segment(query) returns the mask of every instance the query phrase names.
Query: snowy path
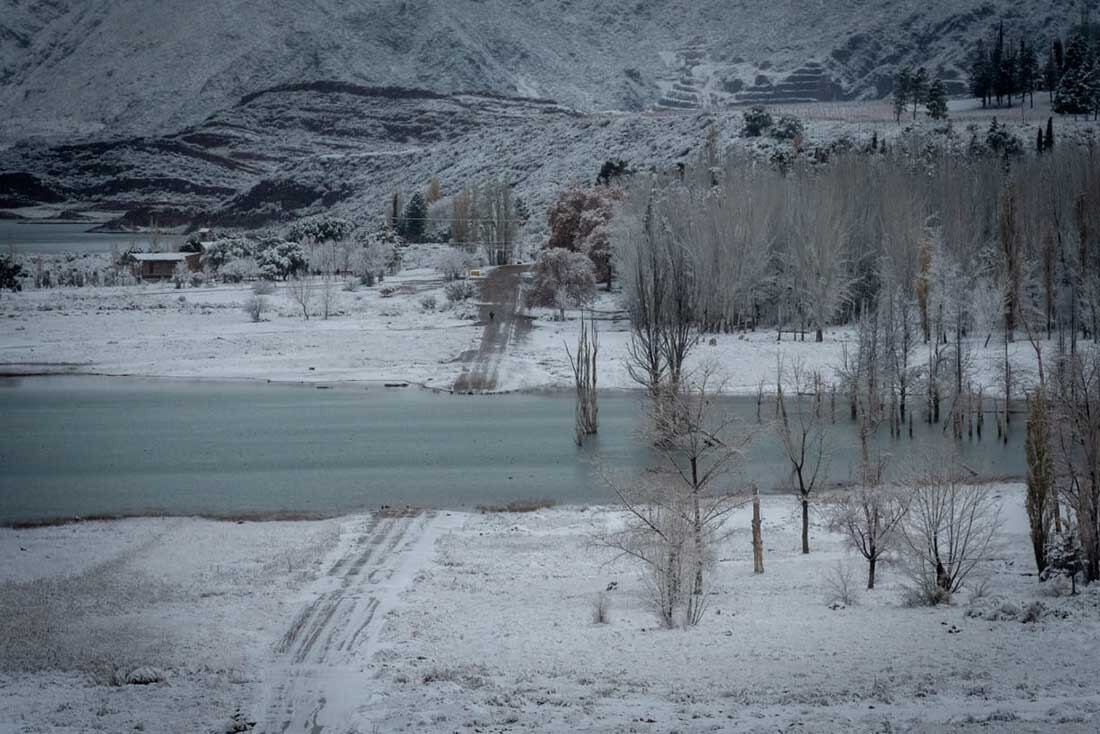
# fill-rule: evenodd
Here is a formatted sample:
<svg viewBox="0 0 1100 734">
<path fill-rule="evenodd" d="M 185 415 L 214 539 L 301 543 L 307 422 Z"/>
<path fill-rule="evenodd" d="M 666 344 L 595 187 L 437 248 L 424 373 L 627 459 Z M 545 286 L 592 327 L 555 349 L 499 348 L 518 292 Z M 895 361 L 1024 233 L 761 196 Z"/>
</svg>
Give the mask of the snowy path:
<svg viewBox="0 0 1100 734">
<path fill-rule="evenodd" d="M 523 275 L 528 266 L 503 266 L 493 270 L 481 285 L 481 322 L 485 324 L 482 340 L 470 367 L 463 372 L 454 383 L 453 389 L 455 393 L 490 392 L 497 390 L 501 365 L 510 348 L 531 329 L 528 318 L 519 313 L 522 306 L 520 296 Z"/>
<path fill-rule="evenodd" d="M 327 574 L 316 582 L 314 598 L 300 612 L 276 648 L 274 661 L 268 670 L 265 702 L 259 713 L 257 732 L 336 734 L 362 730 L 370 715 L 366 710 L 377 687 L 370 659 L 378 651 L 380 634 L 386 618 L 431 553 L 436 536 L 446 522 L 434 513 L 395 510 L 382 512 L 355 522 L 342 539 L 340 555 Z"/>
</svg>

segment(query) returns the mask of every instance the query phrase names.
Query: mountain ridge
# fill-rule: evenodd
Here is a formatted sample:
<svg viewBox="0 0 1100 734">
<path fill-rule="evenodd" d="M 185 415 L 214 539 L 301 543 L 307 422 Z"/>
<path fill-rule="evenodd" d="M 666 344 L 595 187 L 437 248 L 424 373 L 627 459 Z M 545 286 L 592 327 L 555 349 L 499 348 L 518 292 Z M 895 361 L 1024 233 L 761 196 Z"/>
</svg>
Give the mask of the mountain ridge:
<svg viewBox="0 0 1100 734">
<path fill-rule="evenodd" d="M 10 141 L 31 138 L 80 138 L 161 133 L 195 124 L 261 90 L 325 78 L 368 87 L 408 87 L 449 95 L 469 89 L 511 97 L 548 99 L 585 111 L 673 109 L 706 110 L 744 103 L 876 98 L 888 93 L 894 66 L 901 62 L 926 65 L 958 92 L 964 85 L 967 42 L 1002 17 L 1010 27 L 1044 37 L 1063 30 L 1079 10 L 1076 0 L 1022 3 L 1005 0 L 930 0 L 918 6 L 898 0 L 837 0 L 830 2 L 735 0 L 512 0 L 314 0 L 307 4 L 278 0 L 160 0 L 154 3 L 127 3 L 120 0 L 0 0 L 0 137 Z"/>
</svg>

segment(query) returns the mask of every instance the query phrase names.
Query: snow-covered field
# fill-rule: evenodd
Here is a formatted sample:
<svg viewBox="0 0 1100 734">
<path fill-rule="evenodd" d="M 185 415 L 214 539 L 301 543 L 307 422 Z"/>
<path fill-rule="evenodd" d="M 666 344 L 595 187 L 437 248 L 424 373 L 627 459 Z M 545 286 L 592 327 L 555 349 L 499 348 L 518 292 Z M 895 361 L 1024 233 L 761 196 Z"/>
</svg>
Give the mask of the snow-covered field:
<svg viewBox="0 0 1100 734">
<path fill-rule="evenodd" d="M 415 519 L 352 517 L 322 522 L 237 524 L 188 519 L 141 519 L 0 532 L 0 626 L 0 732 L 108 731 L 223 732 L 239 706 L 242 720 L 264 719 L 273 695 L 289 690 L 284 702 L 322 695 L 326 670 L 333 681 L 358 681 L 331 689 L 321 712 L 340 710 L 345 731 L 870 732 L 899 731 L 1094 732 L 1099 713 L 1100 587 L 1074 597 L 1056 596 L 1033 578 L 1021 485 L 1000 486 L 1005 520 L 998 549 L 977 571 L 990 579 L 983 599 L 964 591 L 950 607 L 906 608 L 895 567 L 880 568 L 879 588 L 844 609 L 831 606 L 827 579 L 838 562 L 863 570 L 837 537 L 815 522 L 810 557 L 799 554 L 795 504 L 787 497 L 764 497 L 765 575 L 752 575 L 748 511 L 730 517 L 731 536 L 717 547 L 707 614 L 698 629 L 660 630 L 648 608 L 638 568 L 591 544 L 594 530 L 622 521 L 610 508 L 552 508 L 526 514 L 421 516 Z M 381 601 L 354 659 L 330 659 L 359 609 L 359 582 Z M 151 685 L 111 685 L 111 671 L 154 667 L 165 680 Z M 283 667 L 282 649 L 298 650 L 303 638 L 329 641 L 302 654 L 307 668 Z M 591 621 L 593 598 L 611 585 L 609 625 Z M 1038 622 L 1022 623 L 1023 609 L 1039 604 Z"/>
<path fill-rule="evenodd" d="M 441 277 L 431 269 L 412 269 L 375 287 L 346 292 L 334 285 L 334 313 L 327 321 L 319 318 L 320 296 L 316 293 L 311 309 L 315 315 L 307 322 L 281 283 L 274 294 L 265 297 L 272 308 L 255 324 L 241 307 L 253 294 L 249 284 L 177 289 L 170 284 L 100 288 L 30 290 L 0 299 L 0 370 L 10 372 L 76 371 L 112 375 L 300 381 L 406 380 L 449 388 L 463 365 L 455 361 L 465 350 L 476 348 L 480 337 L 475 308 L 464 305 L 445 311 L 426 310 L 421 301 L 434 297 L 437 309 L 447 305 Z"/>
<path fill-rule="evenodd" d="M 253 295 L 248 285 L 176 289 L 171 285 L 35 290 L 0 297 L 0 373 L 63 371 L 149 377 L 307 381 L 405 380 L 448 390 L 478 345 L 482 330 L 472 303 L 445 310 L 444 282 L 434 270 L 418 267 L 386 280 L 382 285 L 346 293 L 336 286 L 334 316 L 305 320 L 282 284 L 267 299 L 273 308 L 261 323 L 252 323 L 240 306 Z M 831 382 L 854 335 L 849 328 L 829 329 L 823 343 L 794 341 L 789 333 L 778 344 L 774 330 L 708 336 L 695 348 L 690 366 L 717 365 L 731 394 L 755 394 L 763 380 L 766 390 L 774 389 L 777 361 L 799 361 Z M 574 311 L 566 322 L 553 321 L 550 310 L 531 311 L 533 328 L 507 346 L 499 372 L 498 391 L 571 387 L 573 378 L 563 345 L 575 348 L 579 321 Z M 600 388 L 635 389 L 626 367 L 629 323 L 619 309 L 618 296 L 602 292 L 593 307 L 600 313 Z M 971 343 L 970 374 L 975 388 L 984 384 L 990 397 L 999 393 L 1003 346 L 995 336 L 986 347 L 982 338 Z M 1010 346 L 1017 393 L 1033 371 L 1034 353 L 1025 341 Z M 435 310 L 423 307 L 424 298 L 435 298 Z M 928 358 L 919 348 L 913 358 L 920 363 Z M 383 298 L 382 287 L 395 291 Z"/>
</svg>

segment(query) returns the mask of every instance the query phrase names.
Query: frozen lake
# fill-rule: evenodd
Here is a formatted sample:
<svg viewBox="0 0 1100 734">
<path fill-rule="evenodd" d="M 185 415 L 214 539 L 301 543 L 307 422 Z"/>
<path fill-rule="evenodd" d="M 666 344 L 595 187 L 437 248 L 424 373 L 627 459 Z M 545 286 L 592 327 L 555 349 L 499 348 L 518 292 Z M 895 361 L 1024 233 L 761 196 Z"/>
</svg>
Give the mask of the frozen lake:
<svg viewBox="0 0 1100 734">
<path fill-rule="evenodd" d="M 109 253 L 113 244 L 121 251 L 134 247 L 141 249 L 151 249 L 154 238 L 146 234 L 112 233 L 98 233 L 87 231 L 99 224 L 95 222 L 66 223 L 62 222 L 34 222 L 27 220 L 0 220 L 0 254 L 6 254 L 10 246 L 14 245 L 20 254 L 55 254 L 69 252 L 78 254 L 91 253 Z M 174 249 L 174 245 L 183 240 L 182 236 L 161 234 L 158 238 L 164 249 Z"/>
<path fill-rule="evenodd" d="M 191 514 L 341 513 L 398 504 L 462 509 L 523 499 L 550 498 L 562 503 L 607 503 L 613 499 L 592 460 L 612 471 L 640 469 L 653 461 L 639 432 L 644 420 L 640 395 L 608 392 L 600 398 L 600 435 L 579 451 L 572 441 L 573 396 L 569 393 L 455 396 L 411 388 L 353 385 L 322 389 L 311 386 L 64 376 L 0 379 L 0 522 L 106 514 L 160 513 Z M 958 444 L 963 461 L 979 473 L 997 476 L 1024 474 L 1022 415 L 1008 445 L 991 440 Z M 773 491 L 788 474 L 774 438 L 764 431 L 748 454 L 741 482 L 752 480 Z M 917 424 L 915 440 L 879 440 L 895 455 L 894 468 L 915 452 L 946 456 L 954 444 L 944 439 L 941 428 Z M 847 481 L 857 454 L 855 434 L 849 421 L 839 418 L 834 430 L 830 476 L 835 481 Z M 725 403 L 755 429 L 755 398 L 730 398 Z"/>
</svg>

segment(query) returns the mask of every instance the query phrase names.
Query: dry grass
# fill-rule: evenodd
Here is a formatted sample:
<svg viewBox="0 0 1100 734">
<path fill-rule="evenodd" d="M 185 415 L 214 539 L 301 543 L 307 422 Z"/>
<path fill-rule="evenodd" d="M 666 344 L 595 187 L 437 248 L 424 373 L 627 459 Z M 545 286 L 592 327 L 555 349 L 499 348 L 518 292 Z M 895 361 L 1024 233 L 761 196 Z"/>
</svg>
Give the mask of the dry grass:
<svg viewBox="0 0 1100 734">
<path fill-rule="evenodd" d="M 553 507 L 557 504 L 555 500 L 544 498 L 521 500 L 516 500 L 503 505 L 477 505 L 477 511 L 483 514 L 502 513 L 529 513 Z"/>
</svg>

